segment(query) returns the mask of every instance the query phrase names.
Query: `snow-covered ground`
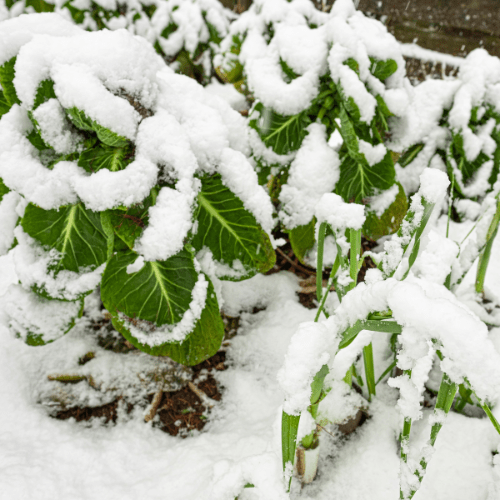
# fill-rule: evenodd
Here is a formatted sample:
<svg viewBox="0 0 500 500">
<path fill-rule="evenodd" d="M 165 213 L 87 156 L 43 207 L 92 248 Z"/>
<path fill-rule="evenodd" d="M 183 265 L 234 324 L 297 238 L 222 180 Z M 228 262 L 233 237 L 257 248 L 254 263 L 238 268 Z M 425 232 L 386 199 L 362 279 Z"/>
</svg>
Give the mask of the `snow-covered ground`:
<svg viewBox="0 0 500 500">
<path fill-rule="evenodd" d="M 288 498 L 283 489 L 281 469 L 281 408 L 283 396 L 276 379 L 291 337 L 300 323 L 314 319 L 315 311 L 302 307 L 295 292 L 299 289 L 298 278 L 290 273 L 282 272 L 271 276 L 258 276 L 246 282 L 223 284 L 224 308 L 228 315 L 241 314 L 240 328 L 227 349 L 227 370 L 215 374 L 224 395 L 213 409 L 202 432 L 193 432 L 187 438 L 173 437 L 144 422 L 145 408 L 137 405 L 132 414 L 119 419 L 116 425 L 104 425 L 96 419 L 91 425 L 52 419 L 45 404 L 55 383 L 47 381 L 47 374 L 67 371 L 77 366 L 78 358 L 97 346 L 86 317 L 65 337 L 44 347 L 29 347 L 0 326 L 0 498 L 7 500 L 124 500 L 129 499 L 206 500 L 278 500 Z M 376 397 L 368 406 L 369 419 L 350 436 L 344 437 L 332 426 L 322 433 L 318 476 L 312 484 L 302 488 L 298 482 L 293 483 L 290 498 L 314 500 L 386 500 L 399 498 L 399 465 L 398 436 L 401 418 L 396 406 L 399 391 L 379 383 Z M 437 440 L 436 451 L 416 500 L 495 500 L 500 498 L 500 464 L 495 455 L 500 439 L 488 419 L 468 417 L 451 412 Z M 130 382 L 128 397 L 133 398 L 133 380 L 137 373 L 158 368 L 163 361 L 141 354 L 117 354 L 100 350 L 91 364 L 94 376 L 109 387 L 123 388 Z M 500 297 L 500 242 L 496 240 L 486 282 L 487 288 Z M 412 428 L 412 444 L 423 443 L 428 435 L 430 410 L 424 410 L 424 418 Z M 8 256 L 0 259 L 0 302 L 9 282 L 15 279 Z M 384 334 L 377 334 L 374 347 L 377 367 L 383 365 L 387 340 Z M 92 390 L 84 382 L 71 386 L 75 396 L 92 404 Z M 452 225 L 451 236 L 458 239 L 465 228 Z M 500 347 L 500 328 L 489 332 L 494 342 Z M 254 314 L 250 312 L 256 306 L 264 309 Z M 254 488 L 243 488 L 246 483 L 254 484 Z"/>
</svg>

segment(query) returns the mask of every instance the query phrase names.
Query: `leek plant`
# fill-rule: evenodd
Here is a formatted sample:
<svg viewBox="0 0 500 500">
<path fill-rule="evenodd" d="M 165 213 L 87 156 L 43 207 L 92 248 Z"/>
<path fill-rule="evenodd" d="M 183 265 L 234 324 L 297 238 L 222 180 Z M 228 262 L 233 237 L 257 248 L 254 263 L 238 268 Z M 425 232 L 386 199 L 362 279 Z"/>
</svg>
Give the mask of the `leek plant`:
<svg viewBox="0 0 500 500">
<path fill-rule="evenodd" d="M 404 359 L 407 324 L 400 315 L 406 313 L 398 311 L 396 317 L 390 309 L 390 301 L 381 301 L 387 305 L 383 310 L 373 310 L 359 313 L 356 322 L 348 316 L 344 323 L 339 319 L 345 303 L 358 291 L 354 304 L 358 304 L 365 289 L 357 287 L 354 280 L 350 284 L 344 279 L 347 269 L 351 279 L 356 277 L 359 264 L 359 246 L 355 228 L 348 228 L 350 263 L 346 259 L 346 245 L 338 244 L 337 264 L 332 272 L 336 274 L 334 278 L 330 277 L 329 282 L 335 282 L 341 303 L 337 310 L 324 323 L 334 329 L 347 322 L 348 326 L 342 329 L 332 342 L 338 352 L 352 343 L 362 330 L 391 333 L 400 337 L 399 362 L 403 370 L 403 376 L 390 380 L 390 385 L 397 387 L 412 382 L 412 367 Z M 437 202 L 444 193 L 448 182 L 444 174 L 437 171 L 426 171 L 423 176 L 421 190 L 414 196 L 409 210 L 398 233 L 385 245 L 385 252 L 379 260 L 378 280 L 373 286 L 388 284 L 392 287 L 406 280 L 417 258 L 423 233 Z M 413 497 L 424 477 L 428 462 L 440 430 L 455 398 L 458 384 L 452 381 L 448 373 L 444 372 L 434 412 L 429 443 L 421 452 L 421 458 L 415 462 L 410 446 L 410 438 L 412 423 L 412 414 L 404 411 L 402 431 L 400 435 L 401 447 L 401 480 L 400 497 L 405 500 Z M 283 441 L 283 463 L 286 485 L 290 488 L 292 467 L 294 459 L 297 431 L 301 415 L 290 413 L 284 409 L 282 419 Z M 311 387 L 311 397 L 308 410 L 314 418 L 317 413 L 317 407 L 326 391 L 324 382 L 331 360 L 314 377 Z M 375 377 L 373 363 L 370 357 L 371 349 L 364 346 L 363 351 L 367 385 L 369 389 L 368 398 L 375 395 Z M 450 340 L 433 338 L 432 343 L 439 359 L 444 360 L 443 347 Z M 500 428 L 487 404 L 481 401 L 481 405 L 496 429 Z M 312 443 L 317 447 L 319 443 L 319 433 L 307 436 L 305 445 Z M 323 243 L 325 230 L 320 227 L 318 242 Z M 324 296 L 329 290 L 328 286 L 321 294 L 320 308 L 325 303 Z M 318 270 L 322 270 L 320 253 L 318 252 Z M 338 239 L 339 233 L 338 228 L 332 227 L 333 232 Z M 382 378 L 393 368 L 393 364 L 383 373 Z M 437 190 L 428 190 L 431 185 L 438 186 Z M 473 392 L 472 386 L 466 380 L 467 388 Z M 352 373 L 351 368 L 346 377 L 348 381 Z"/>
</svg>

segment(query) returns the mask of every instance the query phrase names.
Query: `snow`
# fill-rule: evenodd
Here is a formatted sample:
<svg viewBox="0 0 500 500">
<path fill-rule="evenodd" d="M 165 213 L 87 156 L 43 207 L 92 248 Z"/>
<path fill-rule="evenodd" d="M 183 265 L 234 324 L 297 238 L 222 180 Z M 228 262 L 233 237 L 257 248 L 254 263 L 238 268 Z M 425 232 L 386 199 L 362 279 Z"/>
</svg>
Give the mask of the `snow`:
<svg viewBox="0 0 500 500">
<path fill-rule="evenodd" d="M 317 219 L 319 223 L 326 222 L 336 231 L 343 233 L 347 228 L 360 229 L 365 220 L 364 208 L 363 205 L 345 203 L 340 196 L 333 193 L 327 193 L 322 196 L 316 206 L 315 213 Z"/>
<path fill-rule="evenodd" d="M 308 133 L 290 167 L 287 183 L 283 186 L 280 195 L 280 201 L 283 203 L 281 217 L 284 224 L 289 229 L 309 223 L 313 217 L 316 204 L 320 201 L 322 195 L 333 191 L 340 175 L 340 164 L 338 155 L 326 142 L 324 125 L 315 123 L 308 126 Z"/>
</svg>

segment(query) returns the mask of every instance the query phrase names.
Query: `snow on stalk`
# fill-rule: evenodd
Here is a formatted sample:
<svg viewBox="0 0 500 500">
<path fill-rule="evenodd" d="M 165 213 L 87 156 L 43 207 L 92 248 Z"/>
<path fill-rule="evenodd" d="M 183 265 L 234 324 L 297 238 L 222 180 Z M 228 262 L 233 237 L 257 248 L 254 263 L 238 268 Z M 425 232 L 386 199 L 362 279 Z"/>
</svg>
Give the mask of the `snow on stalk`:
<svg viewBox="0 0 500 500">
<path fill-rule="evenodd" d="M 367 272 L 366 281 L 346 292 L 337 310 L 324 321 L 317 323 L 303 323 L 292 339 L 284 366 L 279 375 L 279 381 L 285 393 L 284 415 L 297 417 L 306 409 L 311 407 L 311 382 L 325 379 L 315 376 L 328 369 L 335 380 L 345 380 L 347 367 L 342 360 L 342 350 L 353 342 L 361 331 L 381 331 L 397 334 L 401 348 L 398 354 L 397 366 L 403 371 L 403 375 L 389 380 L 389 385 L 400 388 L 401 396 L 398 404 L 403 416 L 403 427 L 401 435 L 401 484 L 402 498 L 411 498 L 422 480 L 430 455 L 424 448 L 422 457 L 415 461 L 414 452 L 410 452 L 410 434 L 412 421 L 421 418 L 419 402 L 424 387 L 423 383 L 431 367 L 435 350 L 439 350 L 444 375 L 441 394 L 436 410 L 438 416 L 449 411 L 458 384 L 469 377 L 476 378 L 470 385 L 477 392 L 485 391 L 478 398 L 494 398 L 500 382 L 500 372 L 497 364 L 500 358 L 490 345 L 485 325 L 465 309 L 446 288 L 414 277 L 409 271 L 418 256 L 419 243 L 435 203 L 443 197 L 449 182 L 445 174 L 436 170 L 429 170 L 422 173 L 420 190 L 412 202 L 412 210 L 401 232 L 385 245 L 386 253 L 381 262 L 393 264 L 384 268 L 385 274 L 376 268 Z M 341 211 L 334 195 L 325 195 L 316 212 L 317 221 L 329 220 L 324 214 L 334 214 L 338 217 Z M 431 432 L 431 447 L 435 444 L 441 421 L 436 421 Z M 369 351 L 369 336 L 364 343 L 358 346 L 359 352 Z M 408 264 L 397 272 L 407 250 L 409 254 Z M 371 371 L 370 358 L 365 356 L 365 366 Z M 342 263 L 342 243 L 338 255 Z M 476 332 L 473 338 L 470 332 Z"/>
<path fill-rule="evenodd" d="M 17 298 L 16 308 L 4 305 L 9 328 L 31 345 L 40 345 L 64 335 L 82 313 L 82 298 L 100 285 L 101 297 L 116 329 L 138 348 L 150 354 L 170 357 L 184 364 L 194 365 L 217 352 L 225 332 L 212 279 L 244 280 L 273 266 L 275 255 L 268 233 L 272 227 L 272 205 L 244 153 L 248 148 L 247 128 L 243 118 L 221 99 L 209 94 L 193 80 L 172 72 L 146 41 L 125 31 L 86 32 L 52 14 L 36 14 L 12 19 L 0 24 L 0 66 L 1 102 L 5 104 L 0 122 L 0 211 L 15 223 L 2 237 L 1 247 L 11 254 L 20 285 L 13 285 L 12 295 Z M 39 314 L 49 314 L 55 319 L 49 327 Z"/>
</svg>

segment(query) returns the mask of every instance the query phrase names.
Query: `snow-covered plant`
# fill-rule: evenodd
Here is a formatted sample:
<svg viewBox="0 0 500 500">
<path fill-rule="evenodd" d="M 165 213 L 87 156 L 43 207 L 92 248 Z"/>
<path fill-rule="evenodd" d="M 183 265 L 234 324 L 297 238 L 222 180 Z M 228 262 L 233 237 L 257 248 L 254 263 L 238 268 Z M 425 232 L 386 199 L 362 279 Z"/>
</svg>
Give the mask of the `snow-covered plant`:
<svg viewBox="0 0 500 500">
<path fill-rule="evenodd" d="M 336 289 L 341 303 L 330 315 L 323 309 L 329 287 L 321 291 L 320 309 L 315 322 L 301 324 L 291 341 L 279 379 L 285 394 L 282 423 L 283 467 L 288 488 L 292 475 L 299 421 L 303 415 L 318 440 L 318 435 L 314 420 L 310 416 L 322 418 L 321 402 L 327 401 L 330 389 L 337 404 L 347 392 L 338 387 L 350 383 L 353 363 L 361 352 L 365 358 L 365 372 L 369 395 L 375 393 L 373 360 L 370 356 L 373 331 L 397 334 L 397 366 L 404 374 L 388 380 L 389 385 L 400 390 L 398 405 L 402 415 L 400 488 L 402 500 L 412 498 L 422 482 L 439 432 L 452 405 L 458 387 L 461 383 L 474 395 L 500 434 L 500 427 L 486 401 L 495 403 L 500 385 L 500 358 L 488 337 L 488 328 L 443 285 L 424 278 L 417 278 L 411 271 L 419 253 L 420 240 L 434 207 L 445 195 L 449 182 L 445 174 L 435 169 L 425 169 L 421 176 L 421 186 L 412 199 L 410 208 L 397 234 L 384 244 L 385 251 L 379 258 L 379 268 L 368 270 L 364 283 L 355 284 L 359 267 L 359 247 L 356 232 L 363 222 L 363 207 L 345 203 L 331 194 L 325 194 L 317 206 L 315 214 L 318 222 L 331 226 L 340 249 L 328 285 L 332 283 L 339 268 L 345 270 L 335 279 L 343 286 Z M 433 416 L 430 420 L 430 439 L 423 448 L 415 449 L 410 446 L 411 422 L 422 418 L 421 403 L 426 382 L 435 359 L 443 374 Z M 311 437 L 303 430 L 300 435 L 308 441 Z M 327 319 L 319 322 L 321 311 L 326 313 Z M 351 263 L 346 262 L 347 252 L 351 252 Z M 344 236 L 347 227 L 350 245 Z M 384 372 L 382 378 L 391 372 L 390 368 Z"/>
<path fill-rule="evenodd" d="M 314 241 L 314 207 L 324 193 L 336 192 L 347 202 L 363 203 L 367 209 L 367 221 L 363 229 L 364 234 L 375 239 L 396 231 L 408 207 L 405 193 L 397 182 L 393 160 L 387 146 L 391 133 L 389 124 L 392 117 L 404 113 L 407 102 L 404 62 L 398 43 L 379 21 L 367 18 L 355 9 L 351 0 L 338 0 L 329 14 L 316 11 L 312 3 L 304 0 L 258 1 L 231 26 L 229 35 L 221 45 L 226 54 L 220 66 L 228 73 L 239 71 L 244 75 L 255 102 L 250 115 L 250 126 L 254 128 L 253 147 L 261 182 L 271 182 L 271 193 L 280 201 L 280 219 L 289 233 L 296 254 L 302 258 Z"/>
<path fill-rule="evenodd" d="M 38 0 L 34 2 L 30 0 L 7 1 L 4 10 L 10 9 L 10 17 L 28 12 L 57 12 L 90 31 L 105 29 L 115 30 L 123 28 L 135 34 L 146 38 L 176 71 L 194 78 L 201 83 L 208 83 L 215 74 L 212 61 L 221 40 L 227 35 L 230 23 L 236 15 L 216 0 L 129 0 L 119 1 L 69 0 L 61 2 Z"/>
<path fill-rule="evenodd" d="M 463 220 L 477 220 L 480 227 L 488 226 L 489 230 L 483 230 L 479 241 L 474 242 L 476 249 L 461 250 L 462 267 L 456 269 L 454 282 L 459 282 L 480 253 L 481 257 L 476 282 L 476 291 L 481 294 L 484 290 L 484 278 L 491 248 L 498 226 L 498 216 L 492 216 L 500 210 L 497 182 L 500 163 L 500 59 L 490 56 L 484 49 L 477 49 L 469 54 L 462 64 L 457 79 L 443 81 L 429 80 L 415 87 L 407 115 L 401 122 L 394 141 L 404 152 L 397 164 L 398 177 L 408 193 L 414 192 L 418 184 L 418 175 L 429 166 L 446 171 L 451 181 L 450 204 L 450 214 L 453 205 L 457 217 Z"/>
<path fill-rule="evenodd" d="M 214 354 L 220 346 L 224 330 L 212 281 L 202 268 L 214 279 L 242 280 L 274 265 L 274 251 L 267 233 L 272 226 L 272 205 L 245 155 L 248 151 L 247 129 L 243 118 L 220 99 L 211 95 L 192 79 L 174 73 L 146 41 L 125 31 L 86 32 L 52 14 L 37 14 L 12 19 L 0 24 L 0 80 L 4 95 L 12 106 L 0 119 L 0 161 L 2 230 L 2 250 L 10 252 L 20 284 L 13 286 L 3 311 L 10 317 L 10 328 L 33 346 L 52 341 L 68 331 L 81 311 L 84 297 L 99 286 L 103 303 L 112 316 L 114 326 L 136 347 L 154 355 L 167 355 L 183 364 L 194 364 Z"/>
</svg>

